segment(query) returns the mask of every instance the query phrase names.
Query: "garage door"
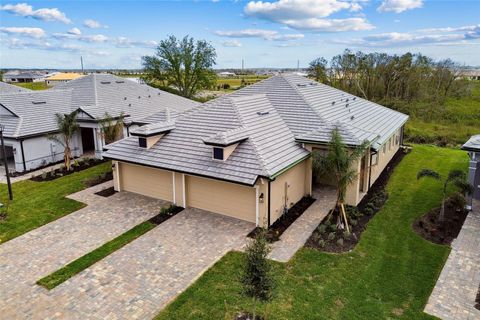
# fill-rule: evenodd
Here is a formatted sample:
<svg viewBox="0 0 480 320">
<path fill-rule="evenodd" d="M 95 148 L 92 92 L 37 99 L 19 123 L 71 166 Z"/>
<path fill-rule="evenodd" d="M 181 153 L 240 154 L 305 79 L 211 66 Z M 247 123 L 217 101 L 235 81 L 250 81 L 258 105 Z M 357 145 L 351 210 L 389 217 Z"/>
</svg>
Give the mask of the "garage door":
<svg viewBox="0 0 480 320">
<path fill-rule="evenodd" d="M 173 191 L 172 172 L 141 166 L 123 163 L 120 164 L 121 190 L 128 191 L 152 197 L 169 201 L 173 201 Z"/>
<path fill-rule="evenodd" d="M 254 188 L 231 183 L 191 176 L 186 176 L 186 190 L 187 206 L 198 208 L 209 211 L 226 215 L 255 223 L 256 217 L 255 192 Z"/>
</svg>

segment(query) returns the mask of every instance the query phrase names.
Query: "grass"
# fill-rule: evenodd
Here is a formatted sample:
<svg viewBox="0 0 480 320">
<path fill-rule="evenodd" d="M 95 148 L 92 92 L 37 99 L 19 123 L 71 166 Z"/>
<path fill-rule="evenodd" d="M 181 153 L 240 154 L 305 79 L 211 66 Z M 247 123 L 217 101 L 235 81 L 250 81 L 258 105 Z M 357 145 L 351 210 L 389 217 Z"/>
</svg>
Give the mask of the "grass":
<svg viewBox="0 0 480 320">
<path fill-rule="evenodd" d="M 306 248 L 301 249 L 287 264 L 274 263 L 278 283 L 274 299 L 270 303 L 257 306 L 258 310 L 271 320 L 276 319 L 434 319 L 422 312 L 443 265 L 450 251 L 449 247 L 430 243 L 414 233 L 411 227 L 413 221 L 441 203 L 441 184 L 428 179 L 416 181 L 416 173 L 421 169 L 427 167 L 438 171 L 445 176 L 451 168 L 466 170 L 468 161 L 466 153 L 458 150 L 422 145 L 416 145 L 395 170 L 387 186 L 389 197 L 385 205 L 370 222 L 359 243 L 352 252 L 343 254 L 329 254 Z M 225 256 L 157 316 L 155 320 L 168 319 L 232 319 L 237 311 L 252 310 L 252 301 L 242 295 L 238 277 L 242 270 L 244 255 L 238 252 L 231 252 Z"/>
<path fill-rule="evenodd" d="M 51 181 L 43 182 L 36 182 L 28 180 L 17 182 L 12 184 L 14 200 L 10 202 L 8 200 L 8 193 L 6 184 L 0 184 L 0 201 L 8 207 L 8 212 L 6 220 L 0 222 L 0 244 L 77 210 L 85 206 L 85 204 L 64 197 L 68 195 L 79 191 L 86 188 L 84 181 L 111 170 L 111 163 L 107 162 L 88 169 L 65 176 Z"/>
<path fill-rule="evenodd" d="M 15 83 L 17 86 L 33 90 L 45 90 L 50 88 L 49 85 L 48 87 L 44 81 L 40 82 L 36 82 L 24 83 Z"/>
<path fill-rule="evenodd" d="M 226 84 L 230 85 L 231 88 L 237 88 L 241 86 L 242 80 L 243 78 L 247 85 L 250 85 L 265 79 L 269 77 L 267 76 L 247 76 L 243 77 L 241 76 L 238 76 L 234 77 L 230 77 L 226 78 L 218 77 L 217 80 L 217 85 L 221 85 Z"/>
<path fill-rule="evenodd" d="M 38 284 L 50 290 L 64 282 L 70 278 L 84 270 L 100 260 L 111 254 L 142 235 L 154 228 L 156 225 L 148 221 L 145 221 L 98 248 L 73 261 L 62 268 L 47 276 L 37 281 Z"/>
</svg>

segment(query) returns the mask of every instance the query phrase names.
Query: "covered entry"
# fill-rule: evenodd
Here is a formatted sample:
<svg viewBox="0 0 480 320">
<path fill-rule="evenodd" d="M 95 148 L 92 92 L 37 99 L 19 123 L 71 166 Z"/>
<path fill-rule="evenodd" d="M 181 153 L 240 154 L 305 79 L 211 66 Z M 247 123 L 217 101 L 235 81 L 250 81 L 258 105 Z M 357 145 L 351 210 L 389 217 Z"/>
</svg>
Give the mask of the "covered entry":
<svg viewBox="0 0 480 320">
<path fill-rule="evenodd" d="M 15 162 L 13 148 L 14 147 L 5 145 L 5 154 L 7 159 L 8 167 L 11 171 L 13 170 L 14 172 L 15 168 Z M 4 160 L 3 151 L 1 147 L 0 148 L 0 167 L 4 168 Z"/>
<path fill-rule="evenodd" d="M 222 214 L 243 220 L 256 223 L 256 205 L 255 188 L 211 179 L 192 176 L 186 176 L 186 200 L 187 206 L 198 208 L 209 211 Z"/>
<path fill-rule="evenodd" d="M 81 127 L 80 130 L 82 143 L 83 153 L 85 153 L 95 151 L 95 147 L 94 130 L 93 128 L 87 128 Z"/>
</svg>

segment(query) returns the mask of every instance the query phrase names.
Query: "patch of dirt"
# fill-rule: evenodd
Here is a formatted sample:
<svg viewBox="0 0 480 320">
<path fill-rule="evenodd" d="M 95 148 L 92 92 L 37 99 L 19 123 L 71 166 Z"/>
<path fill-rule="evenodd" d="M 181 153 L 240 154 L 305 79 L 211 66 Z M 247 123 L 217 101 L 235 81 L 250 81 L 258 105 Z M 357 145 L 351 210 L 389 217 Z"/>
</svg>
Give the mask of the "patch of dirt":
<svg viewBox="0 0 480 320">
<path fill-rule="evenodd" d="M 115 194 L 117 191 L 114 190 L 114 187 L 110 187 L 110 188 L 105 189 L 95 193 L 97 195 L 105 197 L 109 197 Z"/>
<path fill-rule="evenodd" d="M 385 187 L 395 168 L 401 161 L 408 151 L 400 148 L 387 165 L 382 173 L 371 187 L 367 194 L 358 205 L 357 207 L 345 206 L 345 208 L 350 229 L 350 235 L 343 229 L 338 228 L 337 221 L 339 216 L 338 207 L 334 211 L 330 211 L 326 218 L 320 223 L 307 241 L 304 246 L 326 252 L 337 253 L 347 252 L 353 249 L 360 240 L 361 235 L 365 230 L 370 219 L 382 208 L 388 197 Z"/>
<path fill-rule="evenodd" d="M 315 199 L 311 197 L 304 197 L 290 208 L 287 213 L 283 215 L 269 227 L 266 236 L 268 242 L 271 243 L 278 241 L 280 237 L 283 233 L 297 218 L 301 216 L 308 207 L 315 202 Z M 258 227 L 251 231 L 247 236 L 251 238 L 255 238 L 258 233 L 261 229 Z"/>
<path fill-rule="evenodd" d="M 55 179 L 78 172 L 79 172 L 97 165 L 101 163 L 106 162 L 106 160 L 102 160 L 94 158 L 95 159 L 82 160 L 78 161 L 74 160 L 72 163 L 71 170 L 67 170 L 64 166 L 55 170 L 45 171 L 40 175 L 30 178 L 31 181 L 42 182 L 55 180 Z"/>
<path fill-rule="evenodd" d="M 158 225 L 174 216 L 180 212 L 184 210 L 184 208 L 179 206 L 171 205 L 170 207 L 161 209 L 160 213 L 153 217 L 149 219 L 149 222 Z"/>
<path fill-rule="evenodd" d="M 392 312 L 395 316 L 399 316 L 398 317 L 403 315 L 404 311 L 402 308 L 394 308 L 393 310 L 392 308 Z"/>
<path fill-rule="evenodd" d="M 265 319 L 263 317 L 259 315 L 255 315 L 255 319 L 253 316 L 254 315 L 248 312 L 240 312 L 235 316 L 234 320 L 261 320 Z"/>
<path fill-rule="evenodd" d="M 454 196 L 445 200 L 445 221 L 443 222 L 439 221 L 440 208 L 436 208 L 416 220 L 413 224 L 413 228 L 417 234 L 430 241 L 439 244 L 450 244 L 458 235 L 462 227 L 468 213 L 468 211 L 464 209 L 464 201 L 457 200 L 458 196 Z"/>
</svg>

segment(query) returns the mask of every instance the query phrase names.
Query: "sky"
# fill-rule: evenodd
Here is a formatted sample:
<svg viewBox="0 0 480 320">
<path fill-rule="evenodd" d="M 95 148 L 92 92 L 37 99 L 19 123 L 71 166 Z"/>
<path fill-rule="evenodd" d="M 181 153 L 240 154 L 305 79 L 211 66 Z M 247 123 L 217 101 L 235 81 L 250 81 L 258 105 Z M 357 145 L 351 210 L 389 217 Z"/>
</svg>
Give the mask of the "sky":
<svg viewBox="0 0 480 320">
<path fill-rule="evenodd" d="M 85 68 L 141 68 L 141 56 L 154 54 L 157 43 L 171 34 L 180 38 L 188 35 L 194 38 L 207 40 L 215 47 L 217 54 L 216 68 L 240 68 L 243 60 L 246 68 L 295 68 L 298 60 L 301 67 L 307 67 L 309 62 L 318 57 L 330 58 L 348 48 L 354 51 L 391 53 L 420 52 L 435 59 L 450 58 L 464 65 L 480 66 L 480 0 L 458 1 L 432 0 L 306 0 L 236 1 L 232 0 L 160 1 L 85 0 L 12 2 L 7 0 L 0 0 L 0 68 L 59 68 L 74 69 L 79 68 L 82 55 Z"/>
</svg>

